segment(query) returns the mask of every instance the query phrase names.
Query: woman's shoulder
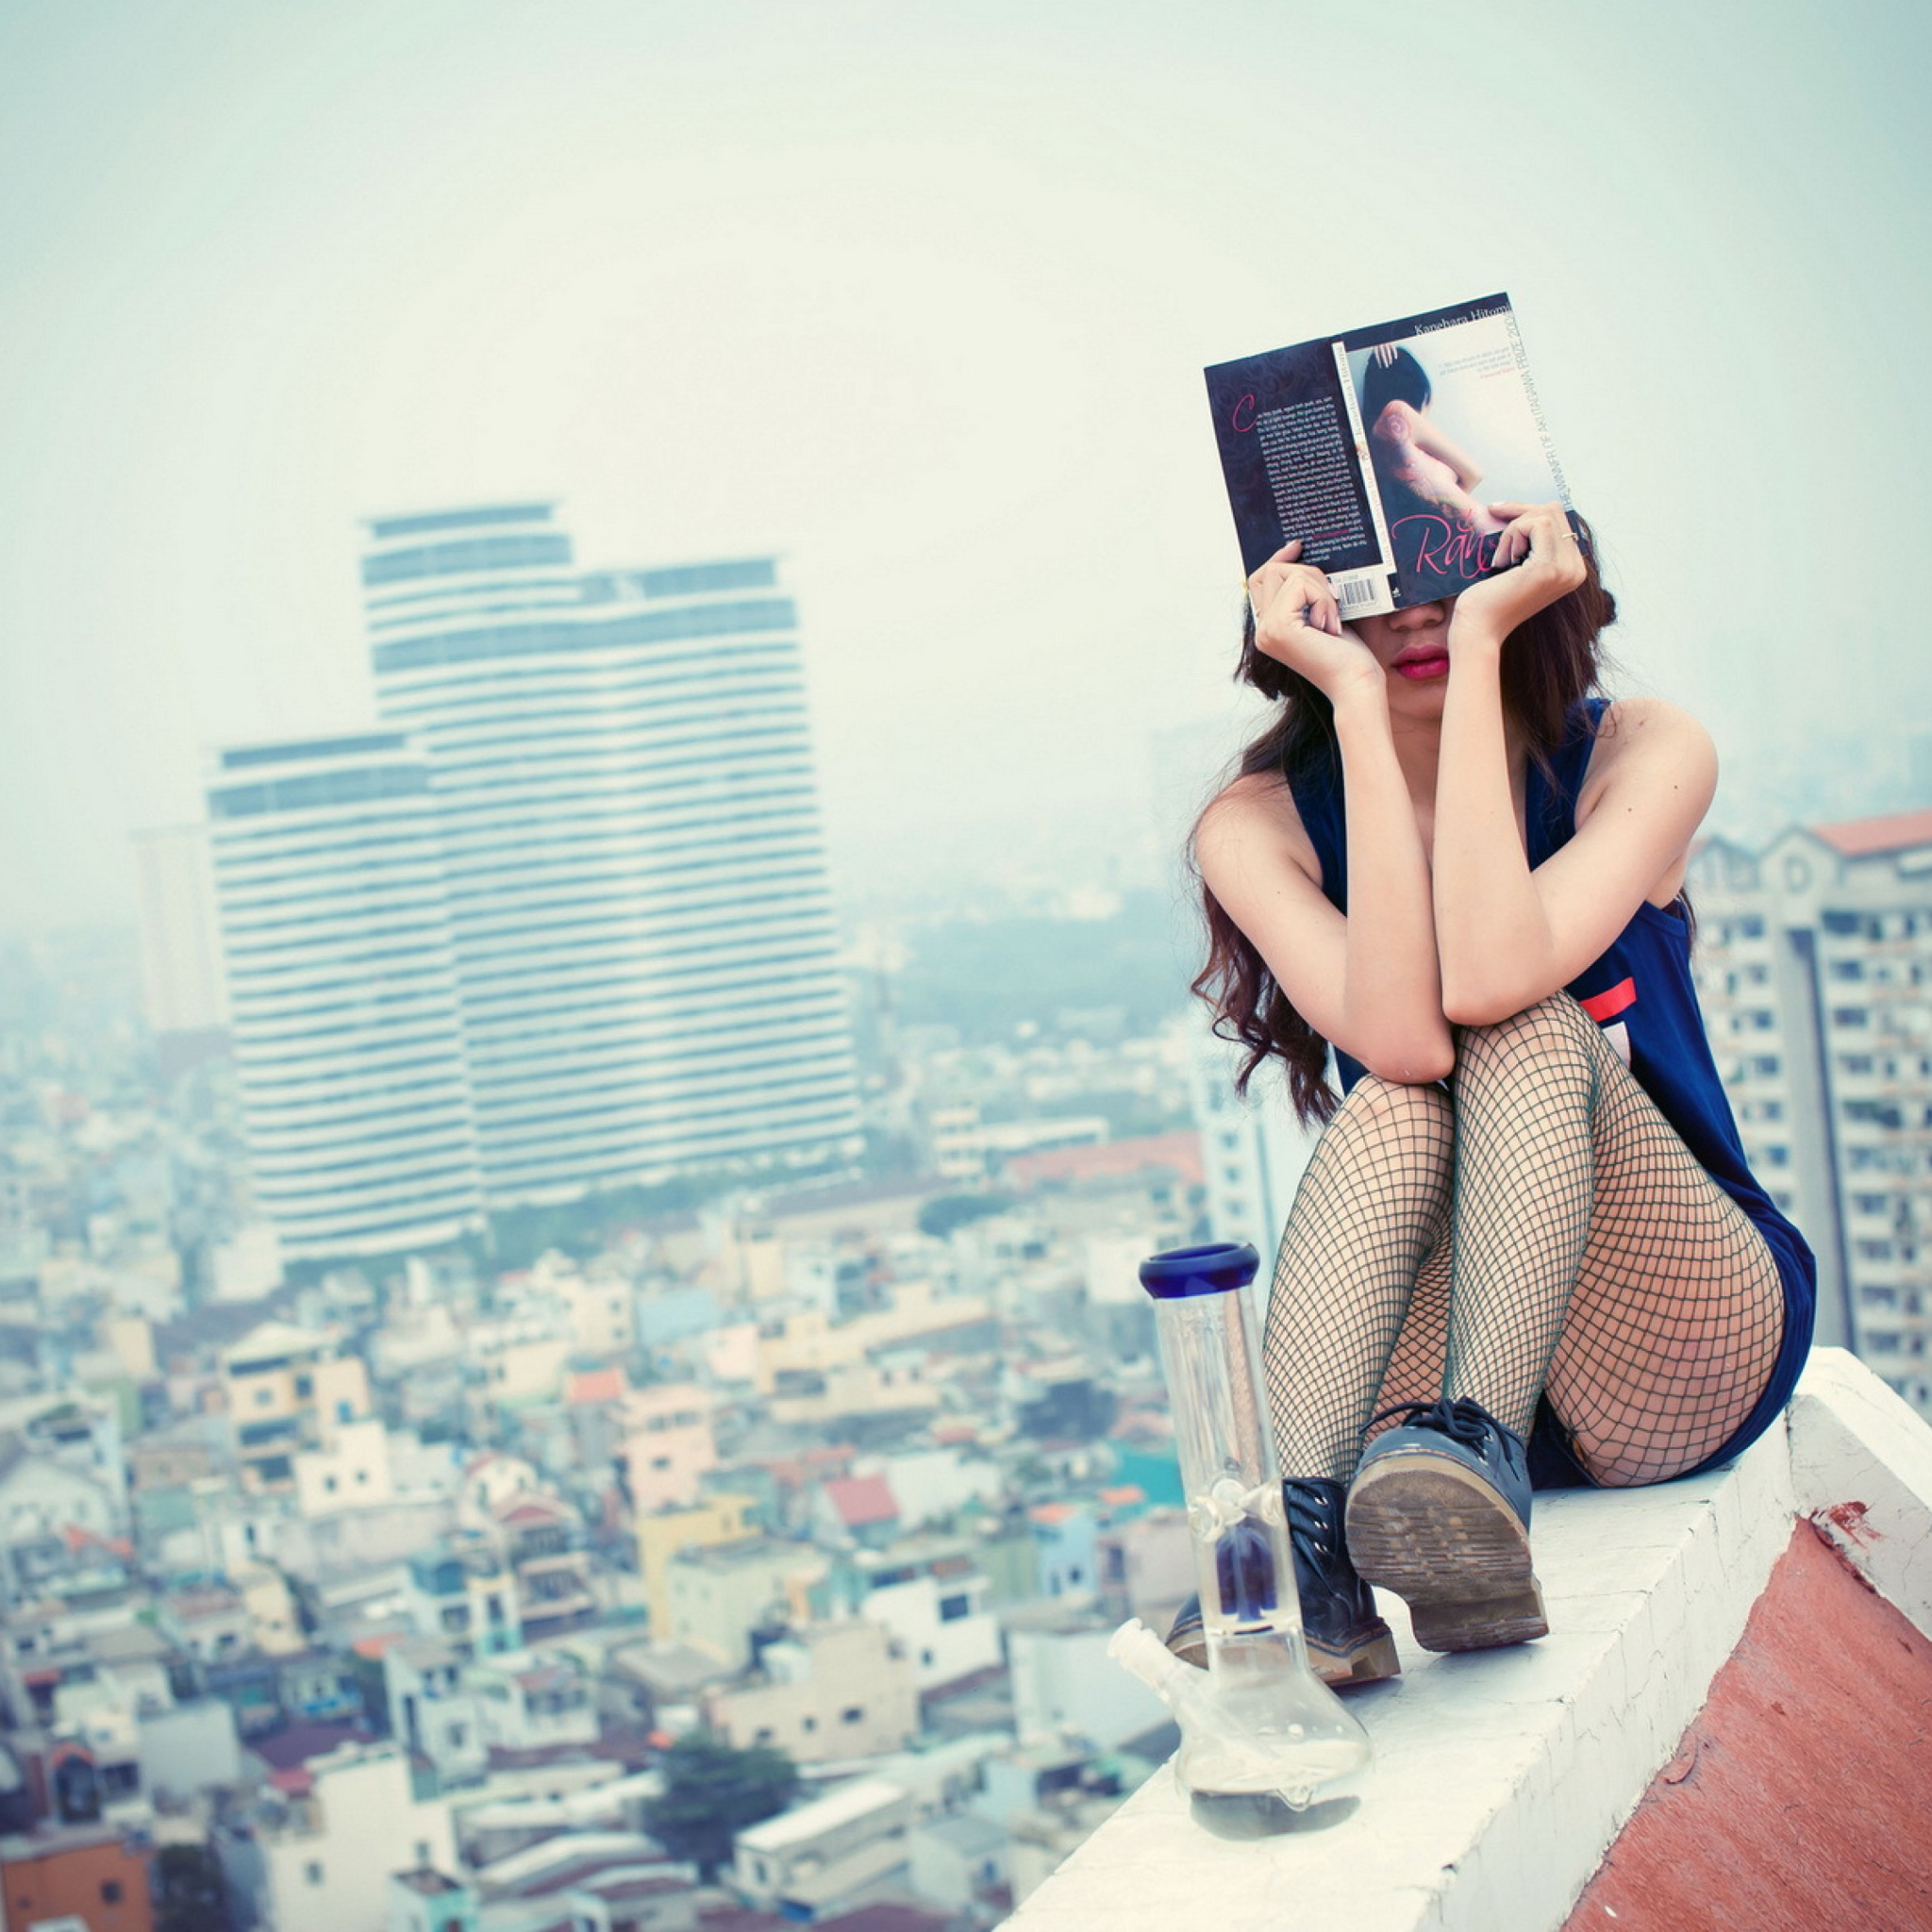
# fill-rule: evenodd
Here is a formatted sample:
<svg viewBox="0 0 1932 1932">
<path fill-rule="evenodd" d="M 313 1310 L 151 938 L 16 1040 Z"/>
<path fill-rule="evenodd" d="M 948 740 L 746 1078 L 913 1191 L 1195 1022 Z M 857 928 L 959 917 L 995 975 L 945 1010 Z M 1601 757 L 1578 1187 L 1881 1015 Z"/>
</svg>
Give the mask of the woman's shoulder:
<svg viewBox="0 0 1932 1932">
<path fill-rule="evenodd" d="M 1579 823 L 1613 784 L 1667 785 L 1708 796 L 1717 782 L 1717 753 L 1709 733 L 1693 714 L 1660 697 L 1639 695 L 1606 702 L 1597 716 L 1587 778 L 1577 801 Z"/>
<path fill-rule="evenodd" d="M 1596 755 L 1592 765 L 1610 759 L 1707 755 L 1714 766 L 1716 753 L 1708 732 L 1693 714 L 1659 696 L 1637 695 L 1604 701 L 1595 724 Z"/>
<path fill-rule="evenodd" d="M 1287 860 L 1320 884 L 1320 862 L 1287 780 L 1277 772 L 1242 774 L 1219 791 L 1204 808 L 1196 824 L 1193 843 L 1196 858 L 1211 887 L 1216 872 L 1236 868 L 1245 870 L 1258 860 Z"/>
</svg>

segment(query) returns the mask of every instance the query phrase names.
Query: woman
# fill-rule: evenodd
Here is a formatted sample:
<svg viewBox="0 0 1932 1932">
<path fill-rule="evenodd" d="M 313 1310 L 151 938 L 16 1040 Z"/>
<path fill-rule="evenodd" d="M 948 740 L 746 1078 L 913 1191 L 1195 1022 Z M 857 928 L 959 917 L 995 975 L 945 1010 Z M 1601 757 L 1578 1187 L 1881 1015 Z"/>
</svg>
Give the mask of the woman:
<svg viewBox="0 0 1932 1932">
<path fill-rule="evenodd" d="M 1497 569 L 1458 597 L 1342 626 L 1327 580 L 1290 543 L 1249 579 L 1250 623 L 1240 675 L 1282 708 L 1195 828 L 1212 952 L 1196 986 L 1248 1053 L 1241 1084 L 1268 1056 L 1283 1058 L 1298 1109 L 1328 1120 L 1283 1233 L 1263 1347 L 1312 1657 L 1330 1682 L 1365 1682 L 1395 1672 L 1394 1647 L 1362 1578 L 1407 1597 L 1420 1644 L 1453 1651 L 1518 1641 L 1547 1630 L 1527 1539 L 1531 1486 L 1661 1482 L 1733 1456 L 1783 1408 L 1809 1344 L 1815 1270 L 1806 1244 L 1749 1174 L 1695 1007 L 1682 888 L 1690 847 L 1716 785 L 1713 746 L 1695 720 L 1662 701 L 1593 697 L 1612 601 L 1559 506 L 1496 505 Z M 1322 1080 L 1330 1041 L 1344 1088 L 1339 1106 Z"/>
</svg>

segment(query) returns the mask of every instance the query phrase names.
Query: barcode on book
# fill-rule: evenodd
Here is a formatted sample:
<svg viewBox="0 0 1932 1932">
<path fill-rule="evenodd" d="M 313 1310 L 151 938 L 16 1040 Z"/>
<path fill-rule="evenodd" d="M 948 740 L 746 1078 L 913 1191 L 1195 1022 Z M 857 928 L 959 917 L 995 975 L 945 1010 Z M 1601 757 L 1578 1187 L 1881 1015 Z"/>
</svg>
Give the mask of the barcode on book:
<svg viewBox="0 0 1932 1932">
<path fill-rule="evenodd" d="M 1381 586 L 1367 578 L 1344 578 L 1335 585 L 1339 607 L 1348 608 L 1375 602 L 1382 590 Z"/>
</svg>

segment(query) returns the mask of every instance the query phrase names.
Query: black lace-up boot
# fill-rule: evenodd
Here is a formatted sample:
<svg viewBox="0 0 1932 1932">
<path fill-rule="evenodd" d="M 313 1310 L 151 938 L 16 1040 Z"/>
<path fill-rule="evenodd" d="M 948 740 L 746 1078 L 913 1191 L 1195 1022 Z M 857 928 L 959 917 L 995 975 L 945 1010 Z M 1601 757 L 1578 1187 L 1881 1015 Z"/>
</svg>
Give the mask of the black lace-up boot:
<svg viewBox="0 0 1932 1932">
<path fill-rule="evenodd" d="M 1342 1533 L 1346 1489 L 1340 1481 L 1291 1477 L 1283 1483 L 1302 1620 L 1310 1664 L 1322 1680 L 1333 1688 L 1371 1683 L 1399 1674 L 1400 1667 L 1391 1628 L 1377 1613 L 1373 1591 L 1351 1564 Z M 1197 1598 L 1190 1598 L 1182 1607 L 1166 1640 L 1168 1648 L 1184 1661 L 1205 1668 L 1207 1647 Z"/>
</svg>

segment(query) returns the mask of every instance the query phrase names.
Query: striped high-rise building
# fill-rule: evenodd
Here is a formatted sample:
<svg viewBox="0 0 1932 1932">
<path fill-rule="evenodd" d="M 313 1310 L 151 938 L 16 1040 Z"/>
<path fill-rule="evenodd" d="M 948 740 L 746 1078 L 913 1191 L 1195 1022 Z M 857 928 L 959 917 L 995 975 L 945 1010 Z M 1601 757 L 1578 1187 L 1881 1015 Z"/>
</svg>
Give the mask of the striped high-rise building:
<svg viewBox="0 0 1932 1932">
<path fill-rule="evenodd" d="M 438 819 L 427 766 L 401 731 L 378 730 L 220 752 L 207 794 L 237 1073 L 256 1196 L 291 1258 L 372 1254 L 451 1241 L 480 1223 L 482 1201 Z"/>
<path fill-rule="evenodd" d="M 1712 838 L 1694 858 L 1690 884 L 1699 921 L 1696 966 L 1707 1028 L 1755 1174 L 1802 1228 L 1819 1258 L 1818 1341 L 1850 1347 L 1924 1414 L 1932 1415 L 1932 810 L 1788 829 L 1759 850 Z"/>
<path fill-rule="evenodd" d="M 591 1188 L 657 1181 L 680 1173 L 812 1165 L 852 1158 L 859 1146 L 854 1070 L 812 766 L 794 608 L 769 558 L 585 575 L 546 502 L 374 519 L 361 572 L 375 685 L 385 722 L 408 731 L 427 759 L 446 864 L 454 958 L 485 1194 L 492 1207 L 566 1198 Z"/>
</svg>

